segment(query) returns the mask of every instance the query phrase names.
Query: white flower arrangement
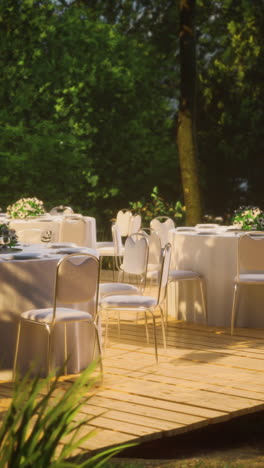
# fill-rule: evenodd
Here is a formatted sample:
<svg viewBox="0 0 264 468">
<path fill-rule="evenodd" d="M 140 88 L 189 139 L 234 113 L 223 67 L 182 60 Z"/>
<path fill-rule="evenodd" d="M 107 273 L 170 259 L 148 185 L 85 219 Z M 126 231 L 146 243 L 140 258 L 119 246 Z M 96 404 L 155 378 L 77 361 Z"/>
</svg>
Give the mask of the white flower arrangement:
<svg viewBox="0 0 264 468">
<path fill-rule="evenodd" d="M 13 229 L 10 229 L 8 224 L 4 223 L 2 224 L 0 224 L 0 250 L 6 247 L 13 247 L 18 243 L 18 239 L 16 233 L 17 232 Z"/>
<path fill-rule="evenodd" d="M 45 211 L 43 202 L 35 197 L 33 198 L 22 198 L 17 201 L 13 204 L 8 206 L 7 209 L 7 215 L 12 218 L 18 218 L 22 219 L 33 216 L 39 216 L 45 214 Z"/>
<path fill-rule="evenodd" d="M 243 206 L 234 212 L 234 215 L 232 219 L 233 225 L 234 225 L 243 230 L 260 230 L 260 231 L 264 230 L 264 212 L 257 207 L 249 206 Z"/>
</svg>

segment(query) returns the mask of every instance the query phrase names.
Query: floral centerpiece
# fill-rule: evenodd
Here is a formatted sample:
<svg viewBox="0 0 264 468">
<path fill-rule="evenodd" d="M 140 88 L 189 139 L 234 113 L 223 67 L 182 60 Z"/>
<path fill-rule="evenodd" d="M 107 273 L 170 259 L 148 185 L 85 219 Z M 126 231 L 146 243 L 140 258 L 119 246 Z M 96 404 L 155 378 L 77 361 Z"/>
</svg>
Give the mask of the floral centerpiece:
<svg viewBox="0 0 264 468">
<path fill-rule="evenodd" d="M 0 224 L 0 250 L 6 247 L 10 247 L 9 248 L 16 246 L 17 242 L 18 244 L 18 239 L 16 233 L 17 232 L 13 229 L 10 229 L 8 224 L 4 223 L 2 224 Z"/>
<path fill-rule="evenodd" d="M 234 212 L 234 215 L 232 219 L 233 224 L 243 230 L 253 230 L 264 231 L 264 212 L 257 207 L 249 206 L 242 206 Z"/>
<path fill-rule="evenodd" d="M 34 197 L 35 198 L 22 198 L 17 201 L 13 204 L 8 206 L 7 209 L 7 215 L 12 218 L 17 218 L 24 219 L 24 218 L 37 216 L 45 214 L 45 211 L 43 202 Z"/>
</svg>

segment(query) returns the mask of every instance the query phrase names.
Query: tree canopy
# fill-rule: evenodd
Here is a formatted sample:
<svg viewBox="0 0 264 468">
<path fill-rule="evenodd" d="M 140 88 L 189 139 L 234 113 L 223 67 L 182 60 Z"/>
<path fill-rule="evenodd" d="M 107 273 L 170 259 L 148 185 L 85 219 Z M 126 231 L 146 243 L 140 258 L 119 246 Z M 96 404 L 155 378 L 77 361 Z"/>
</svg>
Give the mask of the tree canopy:
<svg viewBox="0 0 264 468">
<path fill-rule="evenodd" d="M 0 78 L 0 176 L 1 188 L 0 205 L 3 209 L 21 196 L 36 196 L 44 200 L 48 207 L 62 202 L 84 212 L 103 216 L 150 194 L 153 187 L 158 185 L 159 191 L 169 201 L 183 200 L 176 140 L 176 125 L 180 94 L 179 53 L 179 5 L 173 0 L 72 0 L 3 0 L 0 4 L 0 64 L 2 72 Z M 263 108 L 263 56 L 261 52 L 264 20 L 263 0 L 258 2 L 230 0 L 197 0 L 196 10 L 197 52 L 197 107 L 196 124 L 200 179 L 204 202 L 204 211 L 224 215 L 243 203 L 262 204 L 263 140 L 262 136 Z"/>
</svg>

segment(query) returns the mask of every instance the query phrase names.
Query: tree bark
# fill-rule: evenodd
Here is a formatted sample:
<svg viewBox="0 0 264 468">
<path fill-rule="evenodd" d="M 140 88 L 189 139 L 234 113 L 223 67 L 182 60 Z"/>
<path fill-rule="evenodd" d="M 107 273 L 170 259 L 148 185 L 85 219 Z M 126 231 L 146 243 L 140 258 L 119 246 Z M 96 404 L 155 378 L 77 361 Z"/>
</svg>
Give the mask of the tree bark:
<svg viewBox="0 0 264 468">
<path fill-rule="evenodd" d="M 198 162 L 196 139 L 195 117 L 196 97 L 196 66 L 195 21 L 195 0 L 180 0 L 180 70 L 181 75 L 180 94 L 180 101 L 177 126 L 177 141 L 182 182 L 186 212 L 186 225 L 194 225 L 201 222 L 202 214 L 201 194 L 199 185 Z"/>
</svg>

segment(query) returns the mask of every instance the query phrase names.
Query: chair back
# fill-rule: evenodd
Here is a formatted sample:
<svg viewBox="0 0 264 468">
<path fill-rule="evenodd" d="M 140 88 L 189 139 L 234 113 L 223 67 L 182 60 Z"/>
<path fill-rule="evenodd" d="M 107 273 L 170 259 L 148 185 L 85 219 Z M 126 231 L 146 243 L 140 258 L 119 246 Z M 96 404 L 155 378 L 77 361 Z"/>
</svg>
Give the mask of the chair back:
<svg viewBox="0 0 264 468">
<path fill-rule="evenodd" d="M 260 231 L 250 232 L 251 233 L 246 233 L 239 238 L 238 244 L 237 271 L 238 275 L 241 273 L 257 273 L 264 272 L 264 232 Z"/>
<path fill-rule="evenodd" d="M 161 267 L 159 277 L 159 281 L 158 300 L 158 304 L 160 304 L 165 300 L 167 293 L 167 289 L 169 274 L 170 267 L 171 251 L 171 244 L 169 243 L 168 242 L 162 250 L 161 257 Z"/>
<path fill-rule="evenodd" d="M 69 214 L 73 214 L 74 212 L 72 208 L 68 206 L 60 205 L 55 207 L 54 207 L 50 210 L 50 214 L 53 215 Z"/>
<path fill-rule="evenodd" d="M 169 230 L 174 229 L 175 225 L 174 221 L 170 218 L 166 216 L 160 216 L 162 217 L 157 217 L 151 220 L 150 225 L 151 228 L 158 233 L 161 241 L 161 246 L 163 249 L 168 242 L 168 234 Z"/>
<path fill-rule="evenodd" d="M 114 245 L 115 256 L 122 256 L 122 249 L 123 247 L 121 233 L 120 226 L 116 223 L 112 225 L 112 237 Z"/>
<path fill-rule="evenodd" d="M 142 218 L 141 220 L 141 215 L 135 215 L 131 217 L 128 231 L 128 235 L 131 235 L 138 232 L 140 230 L 141 224 Z"/>
<path fill-rule="evenodd" d="M 149 246 L 148 239 L 142 234 L 137 233 L 131 235 L 126 239 L 124 253 L 123 262 L 123 266 L 122 268 L 124 273 L 135 275 L 138 275 L 145 278 L 148 264 Z"/>
<path fill-rule="evenodd" d="M 76 215 L 66 215 L 62 221 L 61 228 L 61 242 L 73 242 L 80 246 L 84 246 L 86 238 L 86 222 L 84 218 L 80 215 Z"/>
<path fill-rule="evenodd" d="M 117 224 L 119 226 L 121 237 L 125 237 L 128 236 L 129 232 L 129 227 L 132 216 L 132 212 L 131 211 L 126 209 L 121 209 L 123 210 L 119 210 L 117 214 L 115 224 Z"/>
<path fill-rule="evenodd" d="M 139 234 L 142 234 L 146 236 L 148 240 L 149 244 L 149 249 L 148 264 L 151 265 L 159 265 L 160 263 L 161 249 L 161 241 L 159 236 L 157 232 L 154 231 L 150 228 L 144 228 L 139 231 Z"/>
<path fill-rule="evenodd" d="M 64 304 L 72 304 L 95 301 L 97 306 L 98 295 L 99 273 L 100 270 L 99 265 L 99 261 L 94 255 L 83 253 L 74 253 L 76 254 L 67 255 L 59 261 L 57 265 L 55 286 L 53 319 L 55 319 L 57 301 Z"/>
</svg>

